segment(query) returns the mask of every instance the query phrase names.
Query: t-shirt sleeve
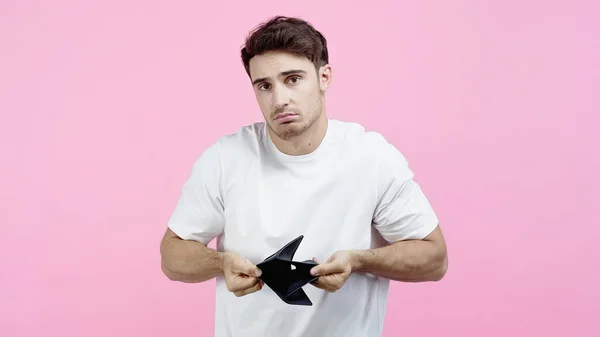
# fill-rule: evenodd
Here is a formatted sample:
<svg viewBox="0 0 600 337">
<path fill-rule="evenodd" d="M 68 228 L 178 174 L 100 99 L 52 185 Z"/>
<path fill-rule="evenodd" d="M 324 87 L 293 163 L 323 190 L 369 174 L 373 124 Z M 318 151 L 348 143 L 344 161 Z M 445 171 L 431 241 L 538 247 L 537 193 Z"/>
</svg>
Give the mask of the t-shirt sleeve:
<svg viewBox="0 0 600 337">
<path fill-rule="evenodd" d="M 383 140 L 376 151 L 378 155 L 378 202 L 375 209 L 373 220 L 374 226 L 385 240 L 391 243 L 398 241 L 414 239 L 422 239 L 432 232 L 437 226 L 439 221 L 430 203 L 418 184 L 414 179 L 414 175 L 404 155 L 391 144 Z"/>
<path fill-rule="evenodd" d="M 222 193 L 222 175 L 219 143 L 217 142 L 205 150 L 195 162 L 187 179 L 183 186 L 180 197 L 168 222 L 168 227 L 176 234 L 183 239 L 197 241 L 206 245 L 215 238 L 221 235 L 224 229 L 224 205 Z"/>
</svg>

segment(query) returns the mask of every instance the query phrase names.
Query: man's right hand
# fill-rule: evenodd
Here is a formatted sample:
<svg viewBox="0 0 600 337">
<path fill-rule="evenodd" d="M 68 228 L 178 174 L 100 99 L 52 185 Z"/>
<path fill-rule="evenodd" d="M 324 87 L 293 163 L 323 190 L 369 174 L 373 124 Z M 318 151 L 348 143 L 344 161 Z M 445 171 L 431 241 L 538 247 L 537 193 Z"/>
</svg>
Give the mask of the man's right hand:
<svg viewBox="0 0 600 337">
<path fill-rule="evenodd" d="M 227 285 L 227 289 L 232 292 L 238 297 L 247 295 L 262 289 L 263 283 L 259 278 L 261 271 L 247 259 L 235 253 L 229 252 L 225 252 L 223 256 L 223 263 L 222 268 L 225 280 Z"/>
</svg>

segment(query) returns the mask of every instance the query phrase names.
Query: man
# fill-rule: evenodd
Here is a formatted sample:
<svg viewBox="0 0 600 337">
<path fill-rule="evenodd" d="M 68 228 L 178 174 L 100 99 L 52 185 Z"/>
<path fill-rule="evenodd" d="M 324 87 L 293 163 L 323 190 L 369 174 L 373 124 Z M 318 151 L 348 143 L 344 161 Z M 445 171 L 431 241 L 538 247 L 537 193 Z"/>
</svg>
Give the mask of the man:
<svg viewBox="0 0 600 337">
<path fill-rule="evenodd" d="M 308 23 L 296 18 L 276 17 L 257 27 L 247 39 L 241 57 L 265 121 L 244 127 L 237 132 L 223 137 L 205 150 L 195 163 L 170 220 L 161 245 L 162 271 L 172 280 L 184 282 L 201 282 L 217 277 L 215 336 L 356 336 L 365 337 L 382 335 L 389 280 L 412 282 L 437 281 L 444 276 L 447 266 L 446 246 L 436 215 L 416 182 L 404 156 L 378 133 L 366 131 L 359 124 L 327 119 L 324 94 L 333 80 L 325 38 Z M 298 306 L 286 304 L 257 278 L 261 272 L 256 265 L 299 235 L 304 238 L 294 257 L 295 262 L 313 259 L 320 264 L 312 270 L 320 278 L 303 288 L 314 306 Z M 217 250 L 206 247 L 208 243 L 218 237 Z"/>
</svg>

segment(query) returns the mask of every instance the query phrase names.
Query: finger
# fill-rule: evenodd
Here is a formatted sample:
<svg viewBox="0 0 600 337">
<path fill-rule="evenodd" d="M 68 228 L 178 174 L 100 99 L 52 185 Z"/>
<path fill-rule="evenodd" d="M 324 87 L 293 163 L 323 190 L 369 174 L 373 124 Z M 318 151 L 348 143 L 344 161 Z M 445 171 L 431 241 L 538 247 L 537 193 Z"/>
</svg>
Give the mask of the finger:
<svg viewBox="0 0 600 337">
<path fill-rule="evenodd" d="M 253 293 L 262 289 L 262 287 L 260 283 L 257 283 L 254 287 L 248 288 L 234 292 L 234 295 L 238 297 L 244 296 L 249 294 Z"/>
<path fill-rule="evenodd" d="M 234 292 L 235 295 L 239 297 L 242 296 L 244 296 L 257 291 L 261 290 L 263 286 L 263 283 L 259 281 L 253 286 L 249 288 L 247 288 Z"/>
<path fill-rule="evenodd" d="M 228 282 L 227 287 L 228 285 L 228 290 L 232 292 L 236 292 L 256 286 L 256 284 L 260 282 L 260 279 L 252 277 L 234 277 L 231 282 Z"/>
<path fill-rule="evenodd" d="M 325 286 L 322 282 L 319 281 L 319 279 L 317 279 L 314 281 L 310 283 L 317 288 L 325 290 L 326 287 Z"/>
<path fill-rule="evenodd" d="M 313 286 L 314 286 L 325 291 L 333 293 L 334 292 L 338 289 L 326 279 L 323 279 L 322 277 L 318 279 L 313 283 L 312 282 Z"/>
<path fill-rule="evenodd" d="M 316 257 L 313 257 L 312 259 L 315 263 L 319 264 L 320 263 Z M 316 279 L 314 280 L 309 283 L 314 284 L 318 281 Z"/>
</svg>

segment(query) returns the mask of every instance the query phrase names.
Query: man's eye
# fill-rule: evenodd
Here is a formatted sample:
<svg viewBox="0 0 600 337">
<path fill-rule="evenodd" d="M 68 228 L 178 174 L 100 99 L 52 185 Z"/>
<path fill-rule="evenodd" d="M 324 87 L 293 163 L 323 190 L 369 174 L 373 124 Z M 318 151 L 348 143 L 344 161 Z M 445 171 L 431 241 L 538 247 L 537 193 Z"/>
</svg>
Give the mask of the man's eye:
<svg viewBox="0 0 600 337">
<path fill-rule="evenodd" d="M 290 80 L 292 83 L 295 83 L 301 78 L 297 76 L 293 76 L 295 77 L 291 77 Z"/>
</svg>

